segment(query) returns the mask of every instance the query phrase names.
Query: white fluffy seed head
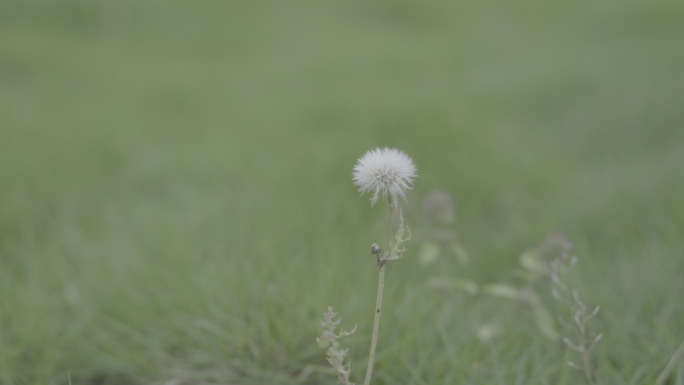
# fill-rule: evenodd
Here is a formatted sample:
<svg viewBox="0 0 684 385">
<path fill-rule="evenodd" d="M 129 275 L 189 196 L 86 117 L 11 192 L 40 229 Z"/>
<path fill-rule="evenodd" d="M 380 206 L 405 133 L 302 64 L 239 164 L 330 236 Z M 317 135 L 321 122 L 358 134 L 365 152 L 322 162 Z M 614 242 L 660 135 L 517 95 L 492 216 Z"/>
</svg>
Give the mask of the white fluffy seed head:
<svg viewBox="0 0 684 385">
<path fill-rule="evenodd" d="M 353 183 L 358 186 L 360 193 L 372 192 L 371 207 L 375 204 L 380 196 L 385 197 L 395 202 L 400 198 L 406 199 L 405 191 L 411 188 L 414 179 L 417 175 L 417 169 L 410 157 L 403 152 L 396 149 L 388 148 L 376 148 L 365 153 L 357 162 L 353 170 Z"/>
</svg>

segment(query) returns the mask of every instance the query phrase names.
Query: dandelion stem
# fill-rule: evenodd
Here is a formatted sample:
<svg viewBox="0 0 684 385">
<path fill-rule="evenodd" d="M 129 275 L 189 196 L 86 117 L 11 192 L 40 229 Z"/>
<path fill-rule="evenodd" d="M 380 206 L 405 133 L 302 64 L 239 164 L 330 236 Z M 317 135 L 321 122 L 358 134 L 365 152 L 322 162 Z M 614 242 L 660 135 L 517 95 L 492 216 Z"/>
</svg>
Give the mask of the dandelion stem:
<svg viewBox="0 0 684 385">
<path fill-rule="evenodd" d="M 390 253 L 393 251 L 392 246 L 392 229 L 394 217 L 394 203 L 391 197 L 389 198 L 388 199 L 388 223 L 387 234 L 388 232 L 387 245 L 389 251 L 390 249 Z"/>
<path fill-rule="evenodd" d="M 369 360 L 365 378 L 364 385 L 369 385 L 371 378 L 375 359 L 375 355 L 381 312 L 383 292 L 384 286 L 385 264 L 381 264 L 379 268 L 378 290 L 376 300 L 375 313 L 373 331 L 369 356 Z"/>
</svg>

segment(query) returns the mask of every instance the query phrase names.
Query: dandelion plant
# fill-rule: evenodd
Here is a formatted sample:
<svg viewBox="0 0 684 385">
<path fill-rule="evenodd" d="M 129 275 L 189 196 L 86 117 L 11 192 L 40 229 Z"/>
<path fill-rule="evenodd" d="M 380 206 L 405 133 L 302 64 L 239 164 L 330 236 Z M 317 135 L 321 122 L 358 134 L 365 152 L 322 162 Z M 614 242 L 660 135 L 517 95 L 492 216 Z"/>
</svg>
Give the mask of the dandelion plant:
<svg viewBox="0 0 684 385">
<path fill-rule="evenodd" d="M 353 169 L 353 182 L 358 188 L 361 194 L 372 192 L 371 207 L 375 205 L 379 199 L 386 199 L 388 210 L 386 245 L 384 249 L 377 243 L 371 244 L 371 253 L 376 256 L 377 265 L 379 272 L 374 321 L 367 369 L 363 385 L 369 385 L 373 372 L 381 312 L 384 285 L 385 269 L 389 262 L 399 259 L 404 251 L 403 243 L 408 240 L 410 233 L 408 229 L 404 224 L 402 212 L 399 206 L 401 199 L 406 200 L 406 191 L 412 187 L 413 180 L 416 176 L 417 169 L 410 157 L 401 151 L 389 148 L 377 148 L 367 152 L 359 159 Z M 340 376 L 340 381 L 345 384 L 349 384 L 349 364 L 344 365 L 342 361 L 344 354 L 341 359 L 330 363 Z M 331 311 L 330 307 L 323 324 L 326 330 L 319 339 L 336 335 L 330 328 L 337 325 L 331 321 Z"/>
</svg>

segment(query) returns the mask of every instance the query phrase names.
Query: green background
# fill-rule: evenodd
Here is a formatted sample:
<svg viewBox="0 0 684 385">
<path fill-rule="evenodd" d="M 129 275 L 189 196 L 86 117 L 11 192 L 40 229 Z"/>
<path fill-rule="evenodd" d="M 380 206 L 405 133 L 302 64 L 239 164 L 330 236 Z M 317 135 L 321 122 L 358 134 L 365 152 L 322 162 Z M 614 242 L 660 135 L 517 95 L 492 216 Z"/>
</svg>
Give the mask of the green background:
<svg viewBox="0 0 684 385">
<path fill-rule="evenodd" d="M 684 2 L 672 0 L 486 1 L 170 1 L 3 0 L 0 4 L 0 381 L 4 384 L 319 384 L 336 382 L 315 342 L 324 310 L 333 304 L 347 329 L 358 323 L 357 333 L 345 340 L 351 350 L 353 381 L 361 383 L 370 335 L 377 272 L 368 245 L 384 238 L 384 207 L 371 207 L 350 182 L 352 166 L 365 151 L 380 146 L 398 147 L 413 158 L 420 173 L 404 211 L 414 235 L 403 260 L 389 265 L 374 384 L 577 384 L 584 378 L 565 364 L 574 354 L 540 333 L 529 310 L 503 298 L 432 289 L 426 282 L 438 274 L 477 282 L 517 285 L 518 256 L 555 231 L 567 235 L 580 259 L 571 278 L 586 304 L 603 308 L 590 327 L 604 336 L 592 354 L 600 384 L 652 384 L 684 337 L 684 201 Z M 446 189 L 457 202 L 459 240 L 472 259 L 466 267 L 444 257 L 437 264 L 422 266 L 416 258 L 426 226 L 420 215 L 421 199 L 433 189 Z M 478 329 L 493 324 L 500 332 L 488 341 L 477 337 Z M 669 384 L 684 384 L 684 364 L 671 373 Z"/>
</svg>

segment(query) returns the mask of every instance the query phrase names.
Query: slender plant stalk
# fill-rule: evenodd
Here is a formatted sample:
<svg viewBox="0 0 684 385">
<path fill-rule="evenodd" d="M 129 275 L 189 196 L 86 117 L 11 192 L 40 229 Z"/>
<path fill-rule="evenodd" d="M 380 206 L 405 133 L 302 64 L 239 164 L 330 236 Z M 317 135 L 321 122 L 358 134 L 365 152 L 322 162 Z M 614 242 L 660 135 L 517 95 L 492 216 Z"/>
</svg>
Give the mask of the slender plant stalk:
<svg viewBox="0 0 684 385">
<path fill-rule="evenodd" d="M 382 264 L 379 268 L 378 290 L 377 292 L 375 312 L 373 331 L 369 356 L 369 361 L 366 373 L 364 385 L 369 385 L 371 379 L 375 357 L 381 312 L 383 292 L 384 286 L 385 264 Z"/>
<path fill-rule="evenodd" d="M 656 381 L 656 385 L 660 385 L 664 384 L 667 379 L 672 371 L 675 367 L 677 362 L 681 357 L 684 352 L 684 340 L 675 352 L 670 359 L 665 368 L 660 375 Z"/>
</svg>

